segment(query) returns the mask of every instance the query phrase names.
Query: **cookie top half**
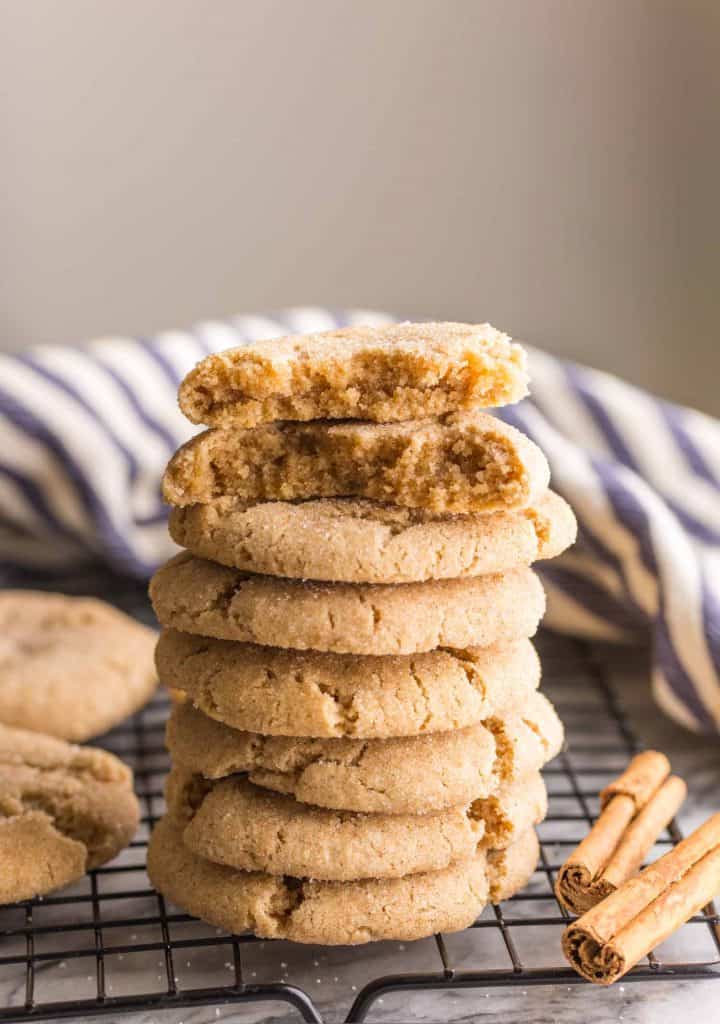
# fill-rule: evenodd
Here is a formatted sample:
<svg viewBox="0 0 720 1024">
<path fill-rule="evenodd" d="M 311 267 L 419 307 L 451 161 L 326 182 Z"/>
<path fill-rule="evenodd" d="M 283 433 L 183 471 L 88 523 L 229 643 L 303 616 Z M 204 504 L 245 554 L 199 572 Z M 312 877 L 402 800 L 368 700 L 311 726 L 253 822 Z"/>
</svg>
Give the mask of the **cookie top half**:
<svg viewBox="0 0 720 1024">
<path fill-rule="evenodd" d="M 526 358 L 523 349 L 489 324 L 471 325 L 452 323 L 410 323 L 373 327 L 354 326 L 334 331 L 262 341 L 207 356 L 186 376 L 179 390 L 180 408 L 192 422 L 215 426 L 249 427 L 277 420 L 358 419 L 387 422 L 448 413 L 473 406 L 496 407 L 520 400 L 527 392 Z"/>
</svg>

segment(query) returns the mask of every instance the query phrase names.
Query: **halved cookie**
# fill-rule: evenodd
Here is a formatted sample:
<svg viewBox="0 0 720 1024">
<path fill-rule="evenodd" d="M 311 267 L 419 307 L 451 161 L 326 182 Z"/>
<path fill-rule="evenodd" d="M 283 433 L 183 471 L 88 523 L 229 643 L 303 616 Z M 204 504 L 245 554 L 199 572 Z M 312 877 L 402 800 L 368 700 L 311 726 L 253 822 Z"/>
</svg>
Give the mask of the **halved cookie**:
<svg viewBox="0 0 720 1024">
<path fill-rule="evenodd" d="M 389 939 L 409 941 L 437 933 L 458 931 L 472 925 L 490 898 L 497 903 L 523 888 L 536 868 L 539 851 L 537 838 L 532 830 L 520 836 L 515 846 L 499 854 L 480 852 L 441 871 L 390 879 L 373 879 L 356 882 L 321 882 L 240 871 L 202 859 L 183 845 L 181 828 L 166 816 L 154 829 L 148 852 L 148 873 L 153 884 L 169 900 L 186 911 L 232 933 L 252 932 L 261 938 L 280 938 L 303 943 L 334 945 L 356 944 Z"/>
<path fill-rule="evenodd" d="M 192 422 L 218 426 L 250 426 L 276 420 L 363 419 L 384 422 L 441 414 L 473 406 L 497 407 L 520 400 L 527 392 L 526 358 L 523 349 L 489 324 L 471 325 L 452 323 L 406 323 L 373 327 L 355 326 L 327 332 L 265 340 L 207 356 L 186 376 L 179 389 L 180 408 Z"/>
<path fill-rule="evenodd" d="M 270 500 L 294 501 L 322 497 L 353 496 L 440 512 L 488 512 L 526 507 L 539 498 L 549 485 L 549 468 L 545 456 L 529 438 L 493 416 L 467 411 L 440 420 L 426 419 L 394 424 L 319 421 L 308 424 L 285 422 L 246 430 L 214 428 L 195 436 L 174 454 L 163 477 L 163 494 L 169 505 L 184 506 L 230 496 L 250 504 Z"/>
</svg>

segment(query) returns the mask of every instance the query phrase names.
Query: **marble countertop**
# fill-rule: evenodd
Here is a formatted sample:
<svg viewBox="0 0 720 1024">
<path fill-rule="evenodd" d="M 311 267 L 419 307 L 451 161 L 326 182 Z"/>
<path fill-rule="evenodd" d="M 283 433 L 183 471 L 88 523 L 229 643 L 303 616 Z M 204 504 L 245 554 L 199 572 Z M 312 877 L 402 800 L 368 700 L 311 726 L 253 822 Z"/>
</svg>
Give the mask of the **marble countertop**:
<svg viewBox="0 0 720 1024">
<path fill-rule="evenodd" d="M 494 1020 L 532 1024 L 602 1024 L 621 1020 L 627 1024 L 674 1024 L 684 1018 L 720 1022 L 720 977 L 716 980 L 668 980 L 639 983 L 627 981 L 605 990 L 586 984 L 418 992 L 387 995 L 372 1006 L 367 1021 L 398 1022 L 464 1022 Z M 243 956 L 246 982 L 288 978 L 288 971 L 300 976 L 327 1024 L 340 1024 L 354 996 L 370 978 L 398 971 L 438 970 L 438 955 L 433 939 L 405 945 L 386 943 L 361 950 L 320 950 L 283 943 L 280 957 L 275 943 L 272 956 L 263 955 L 263 943 L 255 944 Z M 657 747 L 670 755 L 674 770 L 687 779 L 690 795 L 678 819 L 684 831 L 689 831 L 720 806 L 720 742 L 692 736 L 671 723 L 657 711 L 651 699 L 645 661 L 636 653 L 607 649 L 613 678 L 631 723 L 643 745 Z M 302 1019 L 297 1011 L 282 1003 L 266 1002 L 104 1016 L 102 1020 L 124 1024 L 202 1024 L 217 1021 L 227 1022 L 288 1024 Z M 108 978 L 118 979 L 115 994 L 122 994 L 123 979 L 137 992 L 139 971 L 155 991 L 162 991 L 162 960 L 154 953 L 129 955 Z M 187 966 L 176 953 L 176 972 L 206 970 L 206 985 L 220 985 L 231 966 L 231 954 L 222 965 L 213 946 L 204 965 L 202 950 L 188 951 Z M 684 928 L 673 941 L 672 958 L 698 959 L 697 932 L 709 933 L 703 925 Z M 479 954 L 467 944 L 491 933 L 476 930 L 450 938 L 455 965 L 466 966 Z M 0 978 L 0 1006 L 21 1001 L 21 984 L 14 986 Z M 68 987 L 54 998 L 83 998 L 91 993 L 78 991 L 78 981 L 68 978 Z M 522 958 L 532 965 L 533 939 L 528 935 Z M 508 966 L 506 958 L 486 966 Z"/>
</svg>

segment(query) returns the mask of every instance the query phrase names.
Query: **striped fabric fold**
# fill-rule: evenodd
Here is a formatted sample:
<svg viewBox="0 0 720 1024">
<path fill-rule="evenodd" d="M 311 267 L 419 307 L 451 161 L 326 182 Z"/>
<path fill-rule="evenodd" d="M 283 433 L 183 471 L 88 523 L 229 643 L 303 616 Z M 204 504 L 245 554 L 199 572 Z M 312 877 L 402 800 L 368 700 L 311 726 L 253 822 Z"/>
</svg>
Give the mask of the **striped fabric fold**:
<svg viewBox="0 0 720 1024">
<path fill-rule="evenodd" d="M 652 644 L 652 691 L 662 710 L 689 729 L 711 733 L 720 731 L 720 424 L 703 414 L 662 401 L 617 378 L 529 349 L 533 395 L 519 404 L 497 414 L 532 437 L 548 455 L 555 489 L 573 505 L 580 526 L 576 547 L 540 570 L 548 593 L 547 625 L 562 632 L 615 642 Z M 300 308 L 268 316 L 244 316 L 138 339 L 106 338 L 80 348 L 53 346 L 0 357 L 0 565 L 6 575 L 26 570 L 62 573 L 101 563 L 122 574 L 144 579 L 173 552 L 159 489 L 160 476 L 172 452 L 196 430 L 180 414 L 175 395 L 183 375 L 207 353 L 254 340 L 357 323 L 389 323 L 393 318 L 374 312 Z"/>
</svg>

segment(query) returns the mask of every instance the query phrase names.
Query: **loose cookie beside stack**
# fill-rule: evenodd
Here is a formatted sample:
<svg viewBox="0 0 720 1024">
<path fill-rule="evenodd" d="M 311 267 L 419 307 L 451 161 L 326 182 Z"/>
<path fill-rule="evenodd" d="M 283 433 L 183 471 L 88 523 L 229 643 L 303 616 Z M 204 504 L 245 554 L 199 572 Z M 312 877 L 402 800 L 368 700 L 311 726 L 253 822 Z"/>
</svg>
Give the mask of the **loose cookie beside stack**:
<svg viewBox="0 0 720 1024">
<path fill-rule="evenodd" d="M 0 724 L 0 905 L 33 898 L 76 881 L 88 870 L 109 861 L 128 845 L 138 826 L 139 806 L 133 791 L 131 770 L 111 753 L 97 748 L 77 746 L 53 737 Z"/>
<path fill-rule="evenodd" d="M 147 865 L 154 885 L 187 911 L 230 931 L 328 944 L 414 938 L 469 926 L 487 902 L 505 899 L 524 885 L 536 867 L 538 846 L 533 827 L 546 815 L 547 795 L 539 770 L 562 746 L 562 727 L 549 701 L 537 692 L 541 671 L 531 640 L 545 608 L 542 588 L 530 565 L 561 553 L 574 539 L 576 521 L 565 502 L 550 491 L 547 461 L 531 440 L 478 409 L 518 400 L 527 392 L 523 350 L 488 325 L 410 324 L 375 329 L 361 328 L 265 342 L 208 357 L 187 376 L 180 389 L 180 406 L 192 421 L 211 425 L 177 452 L 163 478 L 173 538 L 186 549 L 158 571 L 150 595 L 163 628 L 155 656 L 161 681 L 187 696 L 172 712 L 166 735 L 174 766 L 167 783 L 167 814 L 152 836 Z"/>
</svg>

